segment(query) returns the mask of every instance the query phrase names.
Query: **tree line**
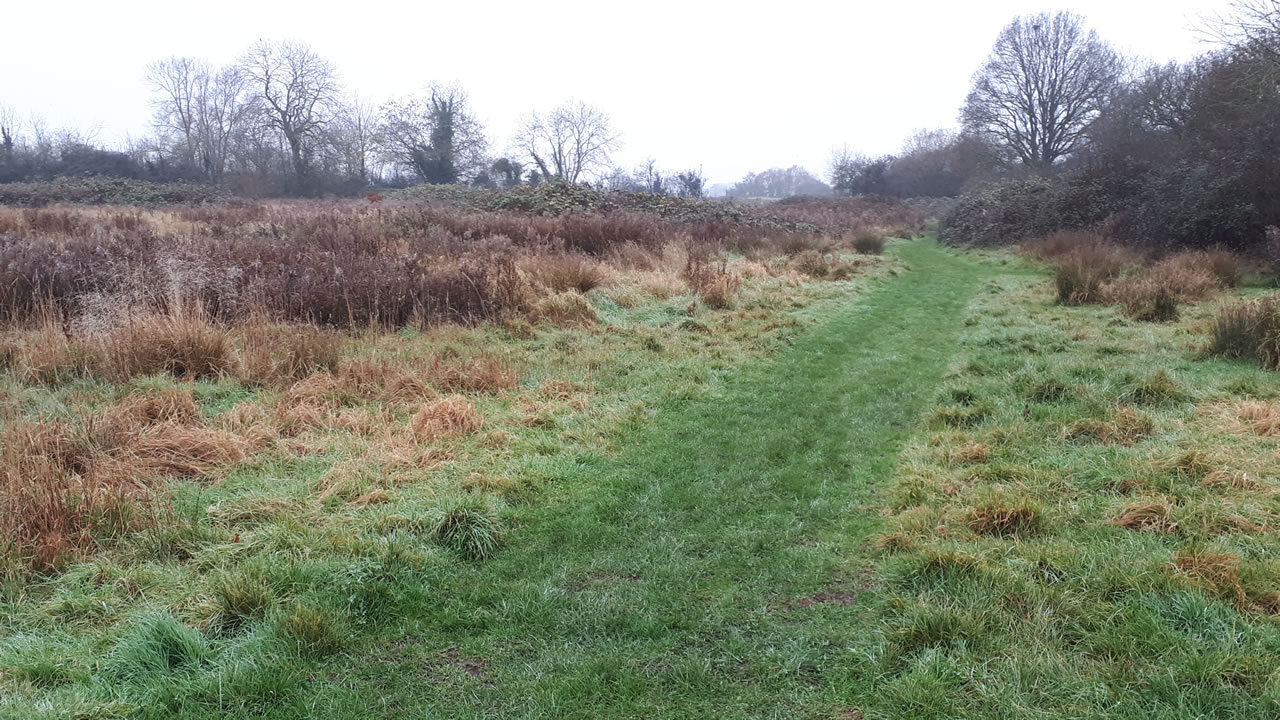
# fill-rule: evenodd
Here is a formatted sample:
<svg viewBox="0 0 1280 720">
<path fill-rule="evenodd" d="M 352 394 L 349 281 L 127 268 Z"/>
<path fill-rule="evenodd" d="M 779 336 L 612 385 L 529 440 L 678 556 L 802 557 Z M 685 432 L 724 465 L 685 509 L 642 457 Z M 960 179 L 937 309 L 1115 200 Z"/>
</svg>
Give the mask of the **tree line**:
<svg viewBox="0 0 1280 720">
<path fill-rule="evenodd" d="M 1268 227 L 1280 226 L 1280 59 L 1280 0 L 1237 0 L 1227 13 L 1205 22 L 1200 32 L 1211 48 L 1191 61 L 1152 64 L 1125 57 L 1090 28 L 1083 17 L 1069 12 L 1043 13 L 1016 18 L 1000 32 L 988 58 L 977 71 L 959 117 L 959 131 L 919 132 L 900 153 L 874 159 L 841 151 L 831 159 L 830 180 L 838 193 L 966 197 L 951 220 L 951 239 L 960 242 L 1016 241 L 1060 228 L 1102 226 L 1115 239 L 1154 245 L 1214 245 L 1246 247 L 1265 242 Z"/>
<path fill-rule="evenodd" d="M 117 151 L 99 146 L 90 135 L 67 129 L 52 131 L 39 119 L 21 123 L 15 112 L 0 110 L 0 182 L 51 178 L 66 175 L 104 175 L 161 181 L 195 181 L 226 185 L 247 195 L 349 193 L 373 184 L 397 186 L 418 182 L 500 188 L 525 183 L 597 180 L 610 186 L 677 194 L 702 195 L 704 185 L 700 169 L 668 173 L 651 160 L 631 172 L 613 166 L 612 156 L 621 138 L 604 111 L 583 102 L 567 102 L 545 112 L 525 115 L 506 155 L 494 155 L 486 130 L 472 111 L 468 94 L 458 85 L 432 84 L 419 94 L 397 97 L 376 107 L 344 89 L 335 66 L 304 43 L 260 41 L 233 63 L 219 67 L 195 58 L 175 57 L 149 63 L 145 75 L 154 112 L 153 132 Z"/>
<path fill-rule="evenodd" d="M 956 129 L 920 130 L 896 153 L 872 158 L 846 149 L 834 152 L 824 182 L 800 166 L 750 173 L 727 191 L 735 198 L 830 194 L 953 197 L 1005 187 L 1004 194 L 1026 204 L 1049 183 L 1063 224 L 1108 220 L 1134 237 L 1158 234 L 1184 239 L 1198 233 L 1233 242 L 1280 222 L 1280 197 L 1273 193 L 1280 171 L 1280 0 L 1236 0 L 1230 12 L 1202 29 L 1216 46 L 1189 62 L 1158 65 L 1125 58 L 1073 12 L 1044 13 L 1016 18 L 1000 32 L 988 58 L 975 74 Z M 621 137 L 605 111 L 584 102 L 567 102 L 546 112 L 527 114 L 500 154 L 475 115 L 464 88 L 440 83 L 375 106 L 344 89 L 335 66 L 303 43 L 260 41 L 233 63 L 219 67 L 191 57 L 154 61 L 145 70 L 154 112 L 153 133 L 118 150 L 100 147 L 90 136 L 71 130 L 51 131 L 37 120 L 24 123 L 0 108 L 0 182 L 85 174 L 209 182 L 248 195 L 350 193 L 372 185 L 459 184 L 496 188 L 559 181 L 651 193 L 701 196 L 708 190 L 701 170 L 666 171 L 652 158 L 629 170 L 614 164 Z M 1037 211 L 1038 223 L 1060 222 Z"/>
</svg>

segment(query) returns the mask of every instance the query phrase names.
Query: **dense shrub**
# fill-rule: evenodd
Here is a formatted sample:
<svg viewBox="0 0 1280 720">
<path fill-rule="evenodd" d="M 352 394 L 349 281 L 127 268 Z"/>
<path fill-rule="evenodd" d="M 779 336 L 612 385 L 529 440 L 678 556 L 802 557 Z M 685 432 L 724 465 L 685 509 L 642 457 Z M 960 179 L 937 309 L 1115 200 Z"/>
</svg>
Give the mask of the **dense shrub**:
<svg viewBox="0 0 1280 720">
<path fill-rule="evenodd" d="M 1119 242 L 1156 248 L 1201 248 L 1220 247 L 1238 250 L 1261 246 L 1265 232 L 1255 207 L 1240 199 L 1238 186 L 1202 165 L 1185 165 L 1174 167 L 1015 180 L 988 186 L 962 196 L 940 222 L 940 241 L 956 245 L 993 246 L 1015 244 L 1050 235 L 1058 231 L 1103 228 L 1107 236 Z"/>
<path fill-rule="evenodd" d="M 27 207 L 40 207 L 57 203 L 81 204 L 146 205 L 169 204 L 196 204 L 212 202 L 226 198 L 226 190 L 206 184 L 188 183 L 156 183 L 130 179 L 97 177 L 81 178 L 68 177 L 44 182 L 0 183 L 0 205 Z"/>
</svg>

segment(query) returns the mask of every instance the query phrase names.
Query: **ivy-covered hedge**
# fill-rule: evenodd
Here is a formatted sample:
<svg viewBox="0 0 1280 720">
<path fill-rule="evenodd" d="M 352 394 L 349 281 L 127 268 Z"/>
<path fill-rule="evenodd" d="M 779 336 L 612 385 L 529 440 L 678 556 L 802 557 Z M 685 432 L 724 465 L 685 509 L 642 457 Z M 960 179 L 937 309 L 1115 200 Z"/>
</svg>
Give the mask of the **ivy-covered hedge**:
<svg viewBox="0 0 1280 720">
<path fill-rule="evenodd" d="M 56 203 L 81 204 L 154 205 L 165 204 L 202 204 L 225 199 L 228 193 L 223 189 L 204 184 L 186 183 L 157 183 L 121 178 L 88 177 L 84 178 L 61 178 L 48 181 L 0 184 L 0 205 L 38 207 Z"/>
</svg>

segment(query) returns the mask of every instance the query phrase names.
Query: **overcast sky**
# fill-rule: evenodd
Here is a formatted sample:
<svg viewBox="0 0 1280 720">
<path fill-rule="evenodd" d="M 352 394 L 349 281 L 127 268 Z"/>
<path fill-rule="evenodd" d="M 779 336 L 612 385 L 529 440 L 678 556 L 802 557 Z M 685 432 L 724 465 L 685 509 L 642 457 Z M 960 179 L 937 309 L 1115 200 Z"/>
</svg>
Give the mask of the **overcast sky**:
<svg viewBox="0 0 1280 720">
<path fill-rule="evenodd" d="M 151 60 L 180 54 L 229 63 L 258 38 L 301 40 L 335 63 L 347 88 L 374 102 L 415 91 L 433 80 L 462 84 L 499 150 L 504 148 L 520 115 L 575 97 L 605 109 L 625 140 L 617 161 L 628 168 L 651 155 L 665 168 L 703 167 L 710 183 L 731 182 L 752 170 L 801 164 L 822 175 L 832 148 L 843 145 L 872 155 L 892 151 L 916 128 L 953 126 L 972 74 L 986 56 L 999 30 L 1016 15 L 1047 9 L 1070 9 L 1085 15 L 1104 37 L 1125 52 L 1157 60 L 1184 59 L 1206 49 L 1193 30 L 1200 17 L 1224 9 L 1228 0 L 988 0 L 720 2 L 702 0 L 630 2 L 544 0 L 516 2 L 290 2 L 223 0 L 217 2 L 33 0 L 4 0 L 0 33 L 0 105 L 43 117 L 50 125 L 96 128 L 99 142 L 112 143 L 147 132 L 150 116 L 143 68 Z"/>
</svg>

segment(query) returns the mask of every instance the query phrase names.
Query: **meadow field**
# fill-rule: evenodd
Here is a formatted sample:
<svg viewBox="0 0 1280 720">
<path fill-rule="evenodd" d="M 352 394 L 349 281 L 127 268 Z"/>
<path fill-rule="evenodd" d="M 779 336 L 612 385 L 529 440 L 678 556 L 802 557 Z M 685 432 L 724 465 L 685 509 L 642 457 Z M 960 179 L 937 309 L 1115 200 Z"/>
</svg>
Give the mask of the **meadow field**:
<svg viewBox="0 0 1280 720">
<path fill-rule="evenodd" d="M 504 717 L 1107 718 L 1274 717 L 1280 710 L 1279 384 L 1280 313 L 1267 264 L 1215 250 L 1146 255 L 1083 232 L 1060 233 L 1018 249 L 967 251 L 938 246 L 928 217 L 890 199 L 805 199 L 755 206 L 548 186 L 508 194 L 420 188 L 359 200 L 0 208 L 0 716 L 16 718 Z"/>
</svg>

